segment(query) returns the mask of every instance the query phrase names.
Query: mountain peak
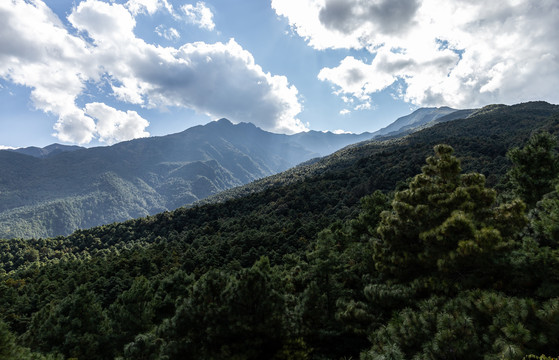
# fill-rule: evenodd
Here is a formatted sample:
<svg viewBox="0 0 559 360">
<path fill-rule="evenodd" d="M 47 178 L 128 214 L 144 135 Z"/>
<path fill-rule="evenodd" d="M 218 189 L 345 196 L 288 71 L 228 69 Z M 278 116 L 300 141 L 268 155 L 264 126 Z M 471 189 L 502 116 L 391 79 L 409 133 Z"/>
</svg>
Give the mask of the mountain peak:
<svg viewBox="0 0 559 360">
<path fill-rule="evenodd" d="M 386 135 L 412 129 L 419 127 L 439 118 L 458 111 L 447 106 L 443 106 L 438 108 L 434 107 L 421 108 L 417 109 L 410 114 L 401 117 L 389 125 L 375 132 L 373 136 Z"/>
</svg>

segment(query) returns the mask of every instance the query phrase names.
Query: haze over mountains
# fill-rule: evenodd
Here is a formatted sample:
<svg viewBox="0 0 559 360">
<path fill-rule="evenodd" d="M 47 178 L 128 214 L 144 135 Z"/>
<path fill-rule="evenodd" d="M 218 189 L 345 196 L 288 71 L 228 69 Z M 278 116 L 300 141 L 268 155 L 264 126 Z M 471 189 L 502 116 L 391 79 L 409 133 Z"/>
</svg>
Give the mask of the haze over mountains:
<svg viewBox="0 0 559 360">
<path fill-rule="evenodd" d="M 459 113 L 464 117 L 469 114 L 447 108 L 424 108 L 398 119 L 390 126 L 373 133 L 351 134 L 311 131 L 290 135 L 276 134 L 264 131 L 249 123 L 232 124 L 226 118 L 167 136 L 136 139 L 106 147 L 85 148 L 55 144 L 43 148 L 31 147 L 0 152 L 0 165 L 4 170 L 0 178 L 0 237 L 45 237 L 68 234 L 75 230 L 144 216 L 184 206 L 231 188 L 284 171 L 310 159 L 325 156 L 348 145 L 384 135 L 395 136 L 411 132 L 419 128 L 433 125 L 437 121 Z"/>
<path fill-rule="evenodd" d="M 80 146 L 64 145 L 56 143 L 40 148 L 35 146 L 31 146 L 23 148 L 11 149 L 7 150 L 39 158 L 45 158 L 53 156 L 64 152 L 74 151 L 77 150 L 85 148 Z"/>
<path fill-rule="evenodd" d="M 323 156 L 349 144 L 369 138 L 370 134 L 355 135 L 312 132 L 291 136 L 266 132 L 251 124 L 243 123 L 235 125 L 224 119 L 201 126 L 197 126 L 180 133 L 159 137 L 137 139 L 107 147 L 99 147 L 87 149 L 54 144 L 45 148 L 27 148 L 0 152 L 0 164 L 4 170 L 0 179 L 0 237 L 44 237 L 70 233 L 76 229 L 139 217 L 183 206 L 223 190 L 283 171 L 311 158 Z"/>
</svg>

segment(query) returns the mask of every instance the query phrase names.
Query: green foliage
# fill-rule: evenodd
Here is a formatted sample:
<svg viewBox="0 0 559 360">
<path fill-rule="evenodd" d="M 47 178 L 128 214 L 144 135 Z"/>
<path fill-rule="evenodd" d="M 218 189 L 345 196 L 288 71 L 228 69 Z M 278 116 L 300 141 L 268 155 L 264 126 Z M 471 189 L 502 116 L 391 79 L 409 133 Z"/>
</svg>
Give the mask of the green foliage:
<svg viewBox="0 0 559 360">
<path fill-rule="evenodd" d="M 109 307 L 109 311 L 112 330 L 114 336 L 111 341 L 116 348 L 121 348 L 137 334 L 142 333 L 148 330 L 153 326 L 154 310 L 152 306 L 152 301 L 154 297 L 154 292 L 150 285 L 150 283 L 144 276 L 136 278 L 129 289 L 119 294 L 115 302 Z"/>
<path fill-rule="evenodd" d="M 25 335 L 29 344 L 35 346 L 44 351 L 55 351 L 63 354 L 67 357 L 86 359 L 107 359 L 107 336 L 110 330 L 108 319 L 94 293 L 87 290 L 85 286 L 80 286 L 69 296 L 58 303 L 45 307 L 33 317 L 28 331 Z"/>
<path fill-rule="evenodd" d="M 503 249 L 509 239 L 503 238 L 503 235 L 513 234 L 523 228 L 526 223 L 523 204 L 519 202 L 494 207 L 495 191 L 485 188 L 485 176 L 475 173 L 461 174 L 460 162 L 453 155 L 453 149 L 446 145 L 437 145 L 435 149 L 435 156 L 427 157 L 427 164 L 422 169 L 422 173 L 413 178 L 408 189 L 396 192 L 392 206 L 392 210 L 383 212 L 378 229 L 380 240 L 376 242 L 374 255 L 377 268 L 388 279 L 392 278 L 402 281 L 408 281 L 420 274 L 436 275 L 437 280 L 426 280 L 434 285 L 452 291 L 451 287 L 481 285 L 496 251 Z"/>
<path fill-rule="evenodd" d="M 549 246 L 555 249 L 559 247 L 559 185 L 557 185 L 554 191 L 544 196 L 542 200 L 538 202 L 536 206 L 530 214 L 531 222 L 531 228 L 534 232 L 534 236 L 542 246 Z"/>
<path fill-rule="evenodd" d="M 559 157 L 556 152 L 557 144 L 556 138 L 547 132 L 538 132 L 531 136 L 526 145 L 521 148 L 516 147 L 510 150 L 507 155 L 515 166 L 508 172 L 515 194 L 523 199 L 530 208 L 534 207 L 537 201 L 541 199 L 543 195 L 551 192 L 559 174 Z"/>
<path fill-rule="evenodd" d="M 535 300 L 510 297 L 495 292 L 475 291 L 462 293 L 453 299 L 433 298 L 420 302 L 416 307 L 401 310 L 383 327 L 376 331 L 372 336 L 373 348 L 364 354 L 364 358 L 377 359 L 388 354 L 399 353 L 401 358 L 416 358 L 439 359 L 447 358 L 478 359 L 483 355 L 488 359 L 522 359 L 524 355 L 537 348 L 557 350 L 556 339 L 548 337 L 552 332 L 545 328 L 549 324 L 558 325 L 556 316 L 546 319 L 541 315 L 552 306 L 549 301 L 539 305 Z M 557 300 L 550 300 L 555 304 Z"/>
<path fill-rule="evenodd" d="M 281 314 L 285 314 L 285 301 L 278 288 L 280 284 L 267 259 L 263 258 L 249 269 L 244 269 L 233 275 L 218 271 L 210 271 L 203 276 L 189 289 L 189 293 L 178 307 L 173 317 L 163 322 L 155 331 L 156 337 L 148 334 L 137 337 L 133 344 L 127 345 L 125 355 L 133 358 L 141 349 L 145 357 L 147 351 L 154 351 L 151 357 L 220 359 L 225 358 L 251 359 L 276 358 L 283 353 L 289 354 L 296 342 L 290 342 L 289 319 L 282 318 Z"/>
<path fill-rule="evenodd" d="M 31 351 L 27 348 L 22 347 L 18 345 L 15 337 L 9 330 L 7 324 L 0 319 L 0 359 L 7 360 L 59 360 L 63 359 L 62 356 L 53 354 L 45 355 Z"/>
<path fill-rule="evenodd" d="M 8 327 L 4 322 L 0 320 L 0 358 L 5 359 L 16 359 L 17 346 L 15 342 L 15 337 L 11 333 L 8 328 Z"/>
</svg>

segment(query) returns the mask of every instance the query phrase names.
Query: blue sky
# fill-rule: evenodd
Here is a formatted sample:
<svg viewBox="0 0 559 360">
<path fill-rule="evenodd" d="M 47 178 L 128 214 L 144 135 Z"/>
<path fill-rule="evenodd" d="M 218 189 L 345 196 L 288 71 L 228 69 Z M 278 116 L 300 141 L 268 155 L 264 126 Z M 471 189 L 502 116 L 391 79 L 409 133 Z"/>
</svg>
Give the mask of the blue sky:
<svg viewBox="0 0 559 360">
<path fill-rule="evenodd" d="M 54 142 L 92 146 L 110 144 L 139 137 L 170 134 L 226 116 L 234 122 L 251 122 L 268 131 L 287 133 L 309 130 L 362 132 L 377 130 L 420 106 L 478 107 L 492 103 L 510 104 L 533 100 L 559 103 L 559 54 L 556 42 L 558 37 L 559 3 L 555 0 L 503 0 L 489 3 L 463 0 L 221 0 L 193 1 L 153 0 L 75 0 L 71 1 L 11 0 L 0 2 L 0 65 L 0 147 L 44 146 Z"/>
</svg>

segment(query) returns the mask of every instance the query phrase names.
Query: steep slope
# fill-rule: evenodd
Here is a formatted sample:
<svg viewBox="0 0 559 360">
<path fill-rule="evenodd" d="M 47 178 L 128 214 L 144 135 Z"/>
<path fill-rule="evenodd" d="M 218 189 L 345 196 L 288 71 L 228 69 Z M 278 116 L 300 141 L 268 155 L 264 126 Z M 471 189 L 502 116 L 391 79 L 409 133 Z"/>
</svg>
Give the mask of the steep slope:
<svg viewBox="0 0 559 360">
<path fill-rule="evenodd" d="M 353 175 L 357 172 L 368 179 L 357 187 L 361 196 L 377 189 L 390 190 L 395 186 L 395 182 L 408 177 L 420 171 L 420 164 L 437 143 L 451 144 L 463 158 L 463 168 L 467 171 L 477 171 L 487 175 L 490 186 L 495 186 L 510 164 L 505 155 L 509 149 L 525 142 L 533 131 L 544 129 L 554 133 L 559 132 L 559 106 L 543 102 L 529 102 L 511 106 L 499 105 L 490 105 L 477 110 L 460 110 L 438 119 L 450 119 L 402 137 L 379 137 L 340 150 L 330 156 L 308 162 L 287 171 L 254 182 L 246 185 L 230 189 L 203 200 L 202 204 L 220 202 L 277 187 L 292 184 L 328 173 L 339 172 L 339 177 L 350 184 L 360 183 Z M 461 119 L 452 118 L 457 113 L 465 116 Z"/>
<path fill-rule="evenodd" d="M 436 108 L 432 108 L 421 108 L 416 110 L 410 114 L 399 118 L 388 126 L 373 133 L 372 136 L 375 137 L 386 135 L 396 135 L 404 133 L 408 133 L 429 123 L 437 119 L 452 114 L 458 110 L 447 107 L 442 107 Z"/>
<path fill-rule="evenodd" d="M 355 215 L 360 198 L 377 190 L 391 191 L 403 180 L 419 172 L 426 156 L 431 154 L 434 144 L 445 143 L 454 147 L 456 155 L 460 157 L 464 172 L 476 171 L 485 175 L 489 186 L 495 186 L 510 167 L 505 153 L 514 146 L 523 146 L 533 132 L 543 130 L 559 136 L 559 106 L 541 102 L 532 102 L 512 106 L 496 105 L 484 107 L 467 119 L 442 123 L 399 139 L 372 141 L 341 150 L 316 162 L 300 166 L 246 185 L 225 191 L 208 199 L 206 204 L 183 208 L 147 217 L 78 231 L 69 236 L 48 240 L 24 240 L 26 254 L 32 247 L 40 251 L 38 255 L 43 261 L 73 254 L 80 257 L 82 252 L 115 248 L 120 249 L 154 243 L 169 243 L 182 238 L 182 245 L 196 243 L 196 252 L 183 251 L 185 257 L 194 257 L 182 263 L 190 271 L 196 268 L 201 269 L 237 260 L 244 266 L 249 266 L 261 256 L 266 254 L 273 262 L 282 262 L 285 254 L 294 249 L 304 248 L 307 241 L 331 223 Z M 7 253 L 0 251 L 1 261 L 7 271 L 32 264 L 35 258 L 23 258 L 6 265 L 11 258 Z M 221 254 L 220 262 L 215 262 L 215 254 Z M 18 240 L 5 240 L 14 245 Z"/>
<path fill-rule="evenodd" d="M 242 123 L 234 125 L 225 118 L 202 126 L 197 126 L 177 134 L 133 140 L 111 146 L 86 149 L 53 145 L 43 149 L 29 148 L 18 151 L 0 151 L 0 165 L 4 171 L 0 174 L 0 237 L 45 237 L 70 233 L 74 230 L 148 215 L 186 205 L 229 188 L 241 185 L 285 170 L 307 160 L 324 154 L 326 146 L 333 151 L 354 141 L 357 137 L 345 136 L 339 141 L 334 134 L 317 133 L 314 144 L 304 136 L 299 138 L 266 132 L 251 124 Z"/>
</svg>

